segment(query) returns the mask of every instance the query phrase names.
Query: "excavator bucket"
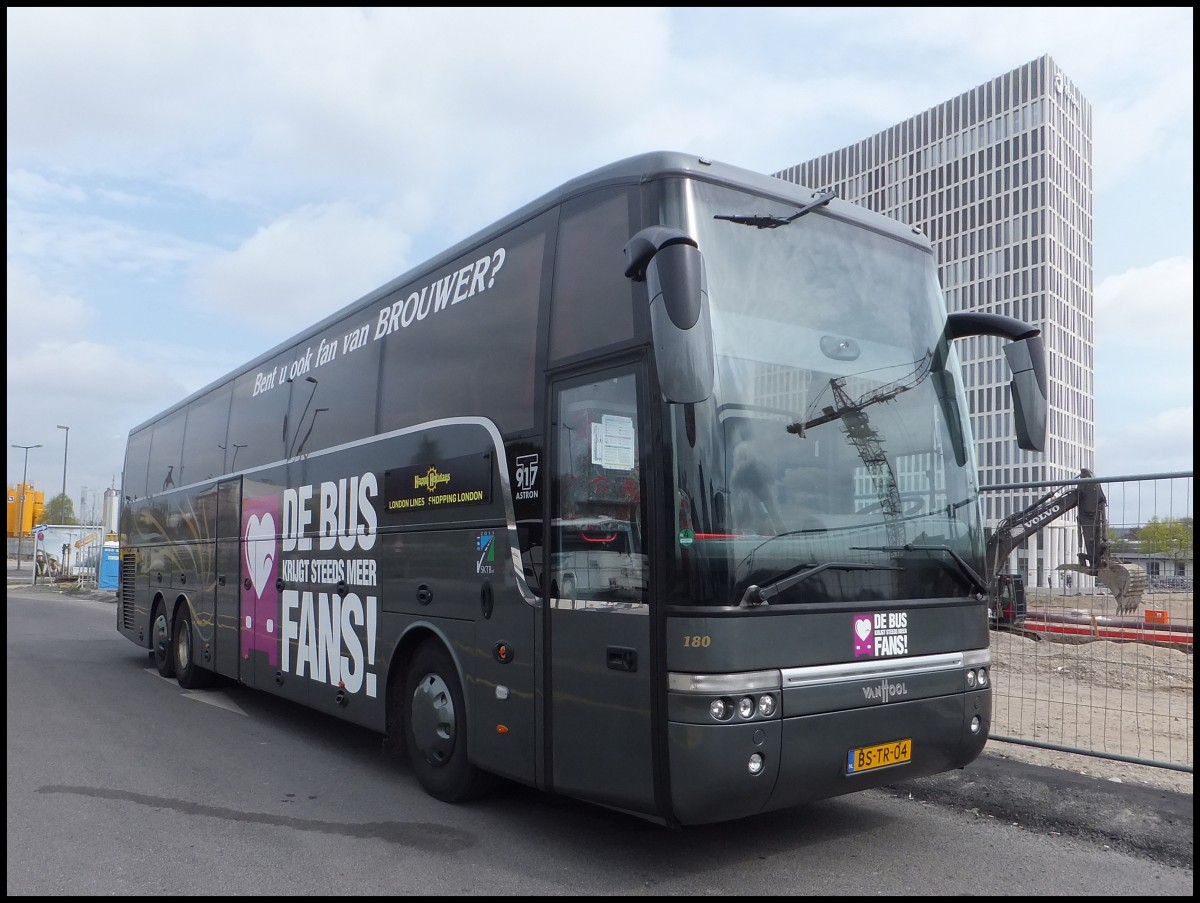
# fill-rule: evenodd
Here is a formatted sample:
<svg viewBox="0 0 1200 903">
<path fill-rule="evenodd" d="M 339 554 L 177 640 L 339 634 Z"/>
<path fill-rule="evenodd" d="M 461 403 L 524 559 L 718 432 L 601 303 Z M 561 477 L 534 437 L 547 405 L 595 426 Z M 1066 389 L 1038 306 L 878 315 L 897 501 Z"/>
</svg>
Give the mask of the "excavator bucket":
<svg viewBox="0 0 1200 903">
<path fill-rule="evenodd" d="M 1117 614 L 1129 614 L 1135 612 L 1141 604 L 1148 582 L 1146 571 L 1138 565 L 1116 562 L 1111 560 L 1094 569 L 1081 565 L 1062 564 L 1058 566 L 1058 571 L 1069 571 L 1095 577 L 1099 583 L 1107 588 L 1115 598 Z"/>
<path fill-rule="evenodd" d="M 1118 613 L 1125 614 L 1135 612 L 1139 607 L 1148 582 L 1145 570 L 1141 566 L 1111 561 L 1098 569 L 1096 576 L 1098 581 L 1111 591 L 1115 599 Z"/>
</svg>

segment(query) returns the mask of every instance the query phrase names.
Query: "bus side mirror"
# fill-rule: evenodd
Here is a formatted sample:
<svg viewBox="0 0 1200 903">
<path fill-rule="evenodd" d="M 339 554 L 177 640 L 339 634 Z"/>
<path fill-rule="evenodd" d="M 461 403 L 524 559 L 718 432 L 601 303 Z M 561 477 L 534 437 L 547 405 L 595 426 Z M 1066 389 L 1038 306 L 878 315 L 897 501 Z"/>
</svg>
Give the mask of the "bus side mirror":
<svg viewBox="0 0 1200 903">
<path fill-rule="evenodd" d="M 1043 339 L 1038 334 L 1004 346 L 1004 351 L 1013 375 L 1011 385 L 1018 445 L 1021 449 L 1040 452 L 1045 450 L 1048 409 Z"/>
<path fill-rule="evenodd" d="M 635 281 L 645 281 L 650 304 L 651 326 L 659 384 L 666 399 L 674 403 L 698 403 L 708 398 L 713 391 L 715 368 L 712 336 L 703 257 L 694 239 L 679 230 L 663 226 L 653 226 L 640 231 L 625 245 L 626 266 L 625 275 Z"/>
<path fill-rule="evenodd" d="M 1045 450 L 1048 413 L 1048 383 L 1046 371 L 1044 344 L 1039 329 L 1023 321 L 997 314 L 969 311 L 948 314 L 946 333 L 951 340 L 973 335 L 994 335 L 1009 339 L 1010 343 L 1003 347 L 1012 375 L 1010 386 L 1014 404 L 1015 428 L 1019 447 L 1024 450 L 1041 452 Z"/>
</svg>

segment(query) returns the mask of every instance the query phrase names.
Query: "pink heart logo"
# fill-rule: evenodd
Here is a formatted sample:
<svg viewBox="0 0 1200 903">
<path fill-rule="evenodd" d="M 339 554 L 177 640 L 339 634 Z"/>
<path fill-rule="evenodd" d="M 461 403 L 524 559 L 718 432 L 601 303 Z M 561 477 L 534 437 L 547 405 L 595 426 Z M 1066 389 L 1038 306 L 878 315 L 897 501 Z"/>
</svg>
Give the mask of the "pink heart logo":
<svg viewBox="0 0 1200 903">
<path fill-rule="evenodd" d="M 861 618 L 855 620 L 854 628 L 855 632 L 861 641 L 865 641 L 870 634 L 872 629 L 872 623 L 870 618 Z"/>
<path fill-rule="evenodd" d="M 266 586 L 273 566 L 275 554 L 275 526 L 273 517 L 269 512 L 261 517 L 252 516 L 248 519 L 245 536 L 245 556 L 248 573 L 256 594 L 260 599 Z"/>
</svg>

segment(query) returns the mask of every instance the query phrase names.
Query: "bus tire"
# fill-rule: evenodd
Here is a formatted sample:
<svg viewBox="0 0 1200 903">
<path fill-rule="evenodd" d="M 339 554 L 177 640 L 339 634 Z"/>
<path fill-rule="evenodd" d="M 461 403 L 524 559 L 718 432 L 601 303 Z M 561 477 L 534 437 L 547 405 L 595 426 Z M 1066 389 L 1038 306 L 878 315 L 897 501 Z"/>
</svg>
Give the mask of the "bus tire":
<svg viewBox="0 0 1200 903">
<path fill-rule="evenodd" d="M 179 685 L 185 689 L 195 689 L 204 687 L 210 683 L 211 673 L 199 666 L 195 659 L 193 643 L 193 627 L 190 612 L 185 608 L 180 610 L 175 621 L 172 647 L 175 675 Z"/>
<path fill-rule="evenodd" d="M 448 803 L 464 802 L 479 795 L 484 787 L 483 774 L 468 760 L 466 712 L 461 685 L 453 660 L 440 642 L 428 639 L 416 651 L 410 660 L 406 673 L 405 692 L 407 711 L 403 721 L 405 744 L 410 764 L 422 788 L 432 797 Z"/>
<path fill-rule="evenodd" d="M 167 616 L 165 604 L 160 603 L 155 607 L 155 611 L 152 621 L 152 643 L 151 650 L 156 668 L 159 674 L 165 678 L 170 678 L 174 676 L 174 658 L 172 646 L 171 626 Z"/>
</svg>

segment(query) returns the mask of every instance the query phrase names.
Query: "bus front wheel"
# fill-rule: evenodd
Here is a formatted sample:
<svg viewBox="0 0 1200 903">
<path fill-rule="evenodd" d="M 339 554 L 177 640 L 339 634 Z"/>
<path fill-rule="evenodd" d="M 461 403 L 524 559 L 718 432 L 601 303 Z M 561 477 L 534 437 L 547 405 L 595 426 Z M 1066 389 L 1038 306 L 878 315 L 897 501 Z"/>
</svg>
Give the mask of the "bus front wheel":
<svg viewBox="0 0 1200 903">
<path fill-rule="evenodd" d="M 438 641 L 427 641 L 417 649 L 408 666 L 406 683 L 407 715 L 404 719 L 405 744 L 409 761 L 423 789 L 434 798 L 447 802 L 462 802 L 479 795 L 484 786 L 483 774 L 468 761 L 466 711 L 460 680 L 452 658 Z"/>
<path fill-rule="evenodd" d="M 156 607 L 152 625 L 152 653 L 155 666 L 159 674 L 167 679 L 175 675 L 170 625 L 164 605 L 160 604 Z"/>
</svg>

